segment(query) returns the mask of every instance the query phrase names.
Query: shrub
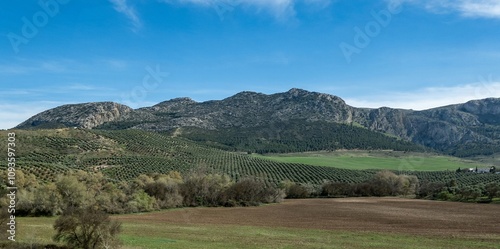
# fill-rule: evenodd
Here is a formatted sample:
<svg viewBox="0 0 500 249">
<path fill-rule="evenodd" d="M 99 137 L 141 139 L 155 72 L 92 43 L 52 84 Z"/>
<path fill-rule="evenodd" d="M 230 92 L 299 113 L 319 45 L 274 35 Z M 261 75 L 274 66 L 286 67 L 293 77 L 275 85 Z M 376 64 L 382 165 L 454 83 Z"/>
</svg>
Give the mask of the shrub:
<svg viewBox="0 0 500 249">
<path fill-rule="evenodd" d="M 353 187 L 349 184 L 344 182 L 327 182 L 322 185 L 321 190 L 321 196 L 330 197 L 342 197 L 353 196 L 354 192 L 352 191 Z"/>
<path fill-rule="evenodd" d="M 491 200 L 496 197 L 500 197 L 500 184 L 496 183 L 490 183 L 485 186 L 485 191 L 489 199 Z"/>
<path fill-rule="evenodd" d="M 437 198 L 438 200 L 447 201 L 454 199 L 454 195 L 446 190 L 441 191 L 438 195 L 437 193 Z"/>
<path fill-rule="evenodd" d="M 147 183 L 144 187 L 144 191 L 150 195 L 156 198 L 158 204 L 160 208 L 168 208 L 177 207 L 181 206 L 183 202 L 183 197 L 179 194 L 180 190 L 179 181 L 171 178 L 167 176 L 165 176 L 158 179 L 153 182 Z"/>
<path fill-rule="evenodd" d="M 41 186 L 35 190 L 34 209 L 34 215 L 52 216 L 57 215 L 62 213 L 62 197 L 57 190 L 57 186 L 53 183 L 49 183 Z"/>
<path fill-rule="evenodd" d="M 440 182 L 425 182 L 418 188 L 417 195 L 418 198 L 426 198 L 433 199 L 437 198 L 437 195 L 445 188 L 445 184 Z"/>
<path fill-rule="evenodd" d="M 311 193 L 309 189 L 305 186 L 295 183 L 286 188 L 286 198 L 296 199 L 299 198 L 306 198 L 310 197 Z"/>
<path fill-rule="evenodd" d="M 80 182 L 76 176 L 72 175 L 66 175 L 58 178 L 55 184 L 56 184 L 57 190 L 60 194 L 62 199 L 62 205 L 64 209 L 71 208 L 79 208 L 91 204 L 87 201 L 92 200 L 89 195 L 87 188 L 84 183 Z"/>
<path fill-rule="evenodd" d="M 258 205 L 261 203 L 268 203 L 277 202 L 281 201 L 284 195 L 283 191 L 271 186 L 266 186 L 265 183 L 254 178 L 248 178 L 240 181 L 231 185 L 224 193 L 225 201 L 225 206 L 247 206 Z"/>
<path fill-rule="evenodd" d="M 192 174 L 184 180 L 180 187 L 180 192 L 183 198 L 183 202 L 185 206 L 216 206 L 224 204 L 226 198 L 224 196 L 224 192 L 232 183 L 231 179 L 228 176 L 215 174 L 210 174 L 206 175 L 200 174 Z"/>
<path fill-rule="evenodd" d="M 126 211 L 135 213 L 138 212 L 147 212 L 151 211 L 156 210 L 158 209 L 158 205 L 156 199 L 153 197 L 149 195 L 141 189 L 134 193 L 131 198 L 126 204 Z"/>
</svg>

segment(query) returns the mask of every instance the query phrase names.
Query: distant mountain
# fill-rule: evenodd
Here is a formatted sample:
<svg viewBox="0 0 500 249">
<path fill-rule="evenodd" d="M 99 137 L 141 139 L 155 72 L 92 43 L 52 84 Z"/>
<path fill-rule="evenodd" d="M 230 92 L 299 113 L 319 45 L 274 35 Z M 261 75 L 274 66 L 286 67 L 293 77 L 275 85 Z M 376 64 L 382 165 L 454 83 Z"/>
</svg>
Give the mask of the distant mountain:
<svg viewBox="0 0 500 249">
<path fill-rule="evenodd" d="M 500 99 L 473 100 L 463 104 L 453 105 L 421 111 L 394 109 L 386 107 L 375 109 L 353 107 L 348 105 L 339 97 L 327 94 L 312 92 L 294 88 L 286 92 L 268 95 L 254 92 L 242 92 L 222 100 L 215 101 L 197 102 L 187 98 L 178 98 L 163 102 L 153 106 L 134 110 L 126 106 L 108 102 L 61 106 L 38 114 L 16 127 L 22 129 L 60 127 L 79 127 L 91 129 L 136 129 L 165 132 L 178 136 L 194 137 L 218 145 L 241 149 L 228 139 L 229 134 L 245 134 L 250 143 L 272 144 L 300 142 L 323 144 L 315 149 L 338 149 L 330 141 L 335 139 L 344 141 L 354 133 L 359 134 L 362 129 L 387 135 L 392 139 L 380 144 L 393 143 L 386 148 L 403 148 L 411 142 L 446 153 L 458 156 L 488 155 L 500 151 Z M 366 143 L 372 143 L 377 135 L 368 132 L 363 136 L 371 139 L 358 139 L 347 146 L 358 145 L 362 148 L 381 148 Z M 279 131 L 285 136 L 265 135 L 262 130 Z M 339 132 L 345 135 L 335 137 Z M 352 128 L 346 130 L 344 125 Z M 294 150 L 292 146 L 286 150 Z"/>
</svg>

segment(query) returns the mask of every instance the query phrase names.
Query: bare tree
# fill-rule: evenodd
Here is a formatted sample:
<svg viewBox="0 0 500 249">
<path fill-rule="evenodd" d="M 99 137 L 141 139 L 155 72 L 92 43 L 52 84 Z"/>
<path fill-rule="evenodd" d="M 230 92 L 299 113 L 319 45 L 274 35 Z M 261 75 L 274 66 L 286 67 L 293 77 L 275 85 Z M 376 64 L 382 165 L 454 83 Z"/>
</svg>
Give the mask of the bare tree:
<svg viewBox="0 0 500 249">
<path fill-rule="evenodd" d="M 121 229 L 121 222 L 113 221 L 109 218 L 109 215 L 103 212 L 89 207 L 84 209 L 77 209 L 71 208 L 65 211 L 56 221 L 54 225 L 56 232 L 54 239 L 56 241 L 65 241 L 69 247 L 74 248 L 89 249 L 112 248 L 117 248 L 119 241 L 117 237 Z"/>
</svg>

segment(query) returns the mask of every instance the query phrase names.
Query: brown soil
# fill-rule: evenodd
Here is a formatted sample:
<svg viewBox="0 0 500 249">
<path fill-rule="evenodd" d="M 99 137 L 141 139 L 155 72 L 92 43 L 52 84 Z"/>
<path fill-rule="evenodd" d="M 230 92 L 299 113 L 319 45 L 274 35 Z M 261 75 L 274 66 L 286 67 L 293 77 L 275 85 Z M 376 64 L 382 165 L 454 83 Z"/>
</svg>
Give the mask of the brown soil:
<svg viewBox="0 0 500 249">
<path fill-rule="evenodd" d="M 492 204 L 476 204 L 393 198 L 346 198 L 344 199 L 311 199 L 287 200 L 282 203 L 257 207 L 219 208 L 188 208 L 162 212 L 149 213 L 137 215 L 126 215 L 116 217 L 121 221 L 149 222 L 155 222 L 184 225 L 208 224 L 277 227 L 302 228 L 353 231 L 384 232 L 392 232 L 410 234 L 450 236 L 481 237 L 500 236 L 500 205 Z"/>
</svg>

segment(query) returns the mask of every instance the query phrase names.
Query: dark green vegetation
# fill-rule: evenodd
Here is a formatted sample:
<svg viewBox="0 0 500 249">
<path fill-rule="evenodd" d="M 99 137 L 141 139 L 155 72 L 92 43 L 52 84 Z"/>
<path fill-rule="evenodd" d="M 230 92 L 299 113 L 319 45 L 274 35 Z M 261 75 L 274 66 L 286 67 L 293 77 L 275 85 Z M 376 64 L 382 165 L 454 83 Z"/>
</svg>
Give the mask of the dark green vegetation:
<svg viewBox="0 0 500 249">
<path fill-rule="evenodd" d="M 350 124 L 329 123 L 320 121 L 308 122 L 305 120 L 290 120 L 287 122 L 282 122 L 272 123 L 268 125 L 245 128 L 226 128 L 223 132 L 216 130 L 209 130 L 193 127 L 187 127 L 174 130 L 182 135 L 181 136 L 197 142 L 202 142 L 208 145 L 226 150 L 237 151 L 244 151 L 261 154 L 272 153 L 283 153 L 328 150 L 349 149 L 411 151 L 425 151 L 424 147 L 405 141 L 379 133 L 371 131 L 365 128 Z"/>
</svg>

